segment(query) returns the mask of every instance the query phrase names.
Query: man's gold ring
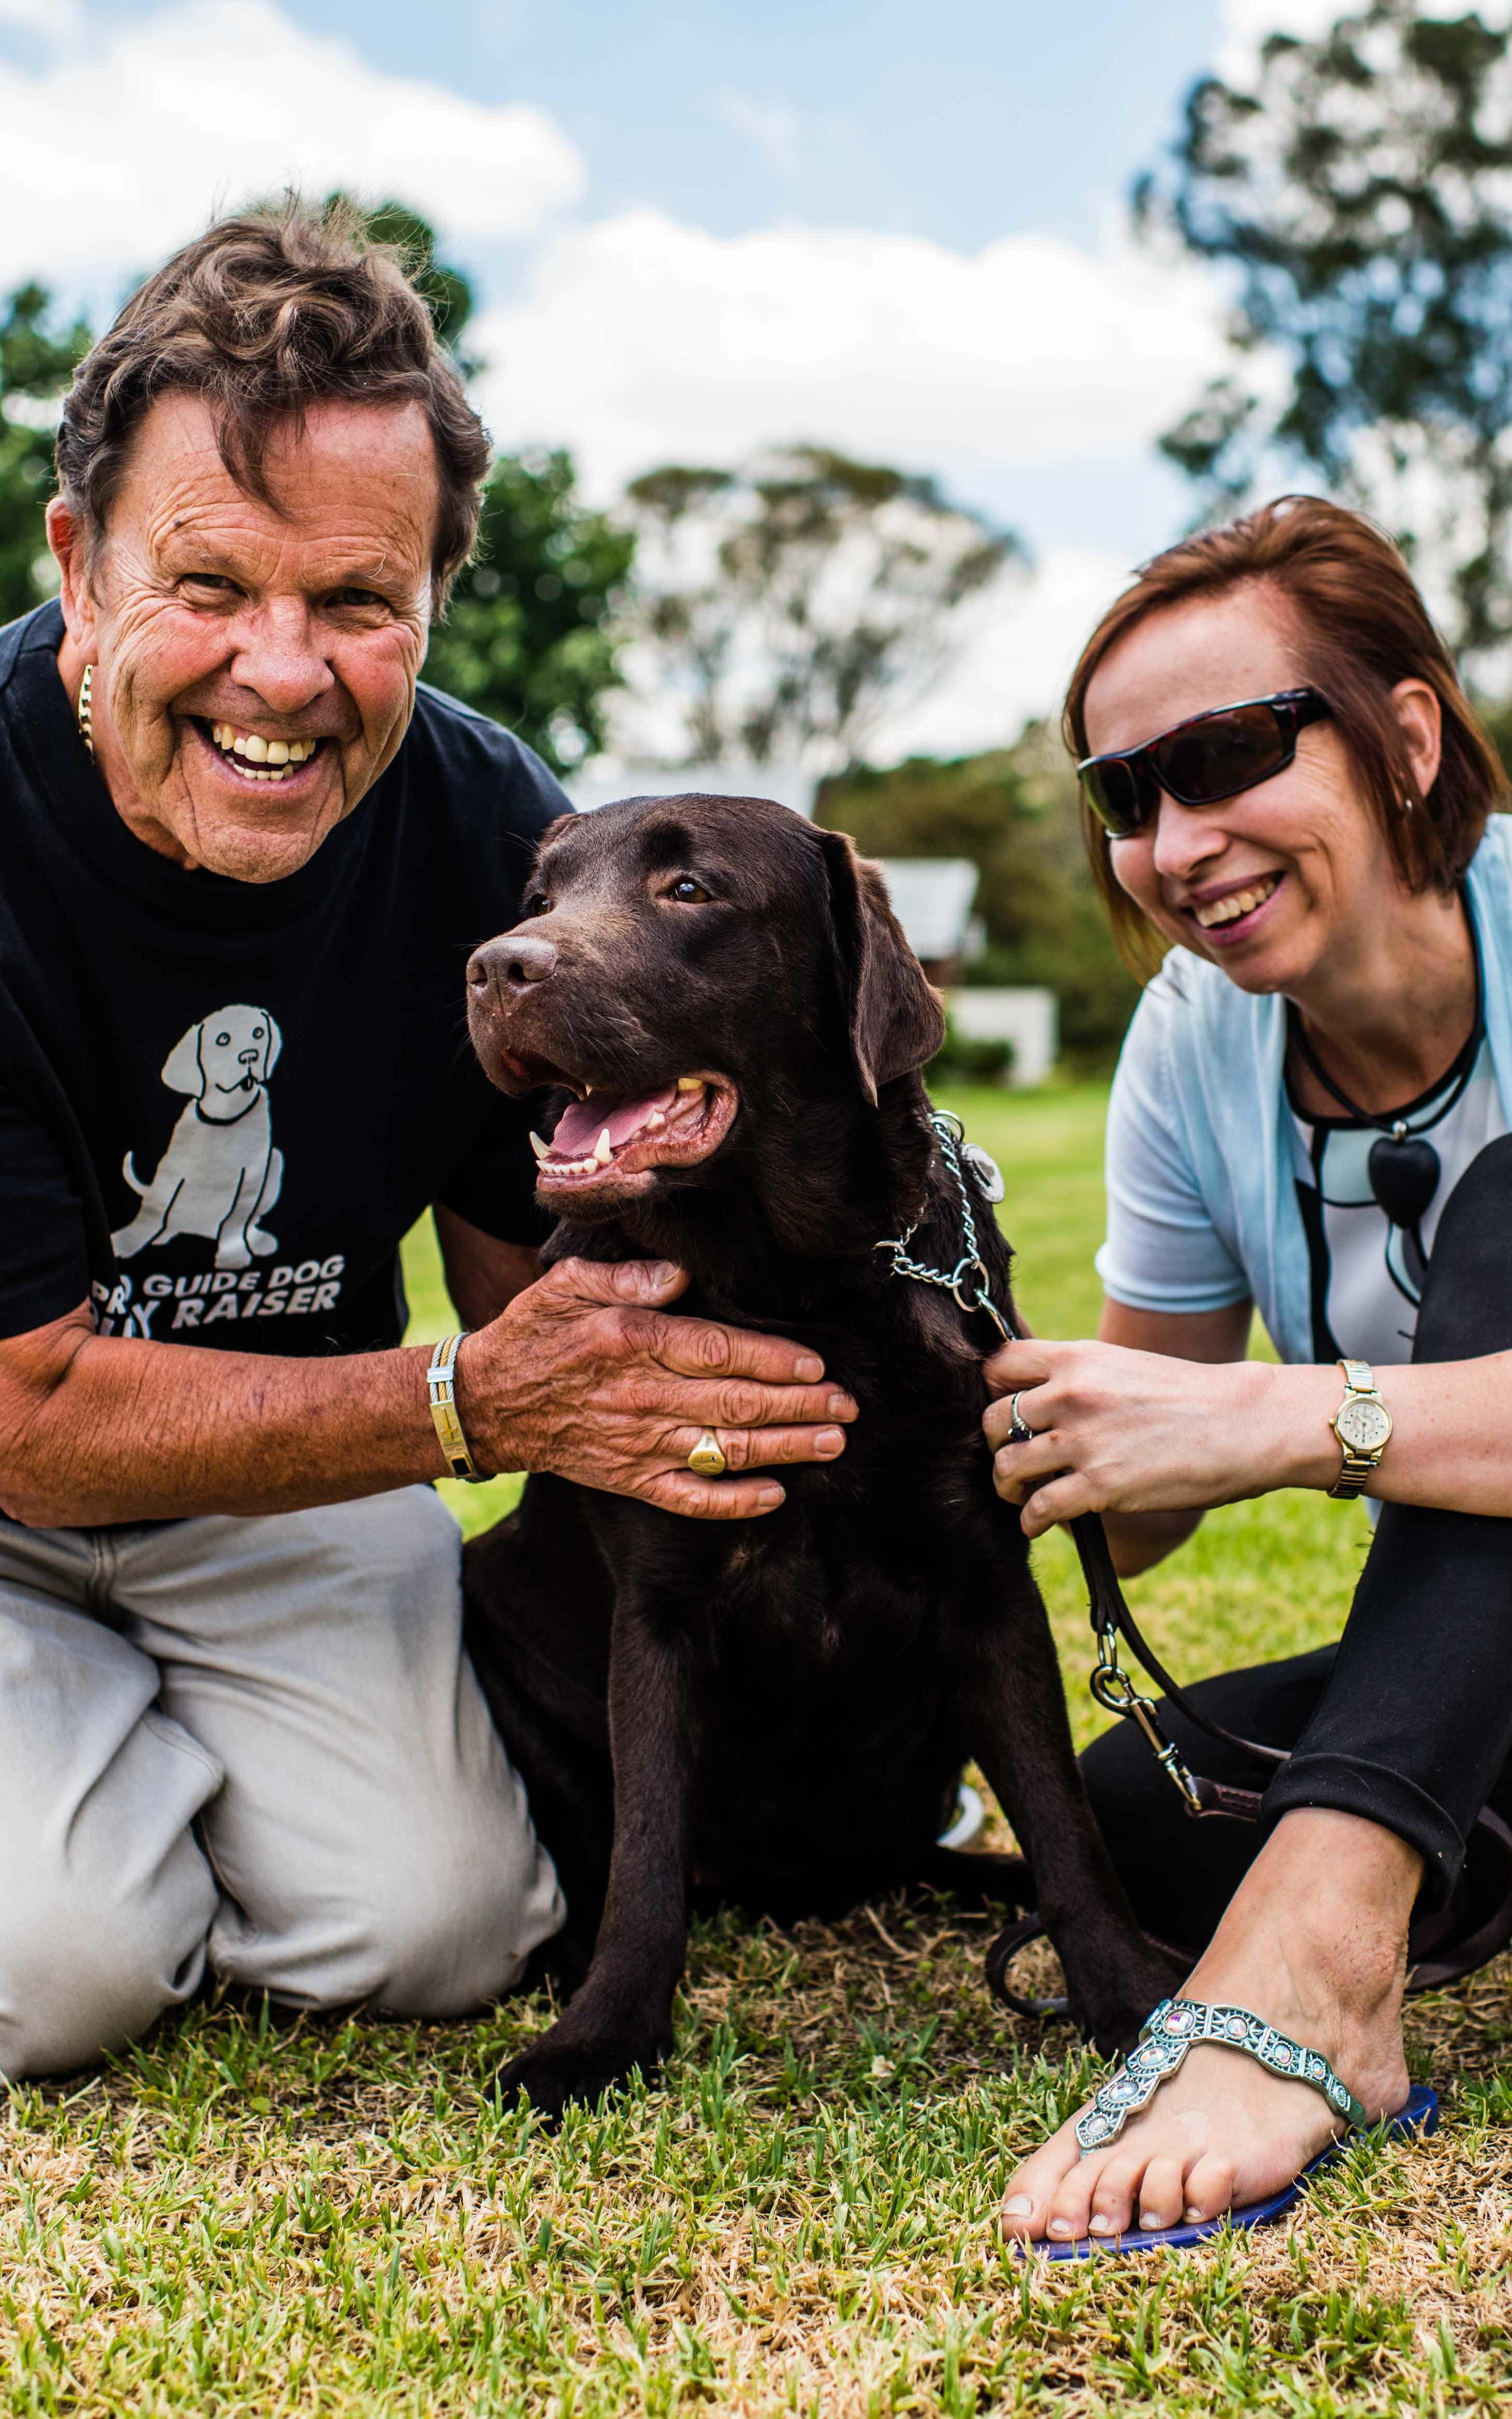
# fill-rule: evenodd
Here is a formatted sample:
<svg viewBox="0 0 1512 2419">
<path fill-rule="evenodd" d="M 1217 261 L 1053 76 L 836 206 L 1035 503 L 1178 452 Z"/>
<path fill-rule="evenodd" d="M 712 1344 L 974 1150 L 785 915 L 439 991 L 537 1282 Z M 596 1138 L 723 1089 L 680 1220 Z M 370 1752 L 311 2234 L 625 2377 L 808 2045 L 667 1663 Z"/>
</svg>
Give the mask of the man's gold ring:
<svg viewBox="0 0 1512 2419">
<path fill-rule="evenodd" d="M 712 1430 L 705 1429 L 700 1436 L 687 1456 L 687 1467 L 698 1475 L 715 1479 L 727 1471 L 727 1459 Z"/>
</svg>

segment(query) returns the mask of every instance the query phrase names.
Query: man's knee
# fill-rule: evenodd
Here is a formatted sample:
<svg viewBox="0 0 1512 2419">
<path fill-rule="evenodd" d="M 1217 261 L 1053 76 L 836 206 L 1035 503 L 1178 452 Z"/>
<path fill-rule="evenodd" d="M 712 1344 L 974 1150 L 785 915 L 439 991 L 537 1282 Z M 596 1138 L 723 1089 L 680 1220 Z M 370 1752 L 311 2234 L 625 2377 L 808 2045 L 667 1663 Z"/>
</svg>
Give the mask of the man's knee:
<svg viewBox="0 0 1512 2419">
<path fill-rule="evenodd" d="M 325 1872 L 310 1901 L 288 1908 L 288 1920 L 274 1930 L 244 1930 L 234 1908 L 224 1907 L 211 1944 L 212 1962 L 224 1974 L 300 2005 L 326 2009 L 364 2001 L 391 2013 L 432 2019 L 460 2016 L 492 2002 L 517 1981 L 531 1949 L 559 1928 L 565 1911 L 549 1857 L 540 1848 L 527 1821 L 491 1836 L 475 1824 L 434 1819 L 376 1837 L 346 1859 L 341 1873 Z"/>
<path fill-rule="evenodd" d="M 543 1858 L 522 1870 L 518 1859 L 484 1860 L 461 1855 L 436 1858 L 424 1872 L 409 1864 L 371 1877 L 363 1924 L 367 1935 L 368 1970 L 361 1995 L 393 2013 L 435 2019 L 461 2015 L 493 2002 L 518 1980 L 531 1947 L 559 1927 L 562 1912 L 549 1863 Z"/>
<path fill-rule="evenodd" d="M 175 1875 L 179 1885 L 147 1898 L 112 1891 L 104 1879 L 12 1875 L 0 1901 L 0 2075 L 10 2081 L 73 2072 L 141 2036 L 167 2009 L 183 2001 L 198 1985 L 216 1891 L 203 1861 L 188 1841 L 184 1844 L 200 1872 Z"/>
</svg>

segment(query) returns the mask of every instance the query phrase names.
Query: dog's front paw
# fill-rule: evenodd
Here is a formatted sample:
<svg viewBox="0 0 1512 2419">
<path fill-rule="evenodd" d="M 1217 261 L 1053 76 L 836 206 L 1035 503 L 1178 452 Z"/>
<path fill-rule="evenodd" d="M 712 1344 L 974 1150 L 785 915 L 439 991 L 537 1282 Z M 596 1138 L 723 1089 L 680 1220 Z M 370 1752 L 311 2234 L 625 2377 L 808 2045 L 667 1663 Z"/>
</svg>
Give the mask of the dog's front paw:
<svg viewBox="0 0 1512 2419">
<path fill-rule="evenodd" d="M 534 2109 L 554 2125 L 571 2102 L 594 2103 L 612 2088 L 625 2084 L 637 2069 L 649 2080 L 659 2068 L 671 2046 L 671 2040 L 637 2039 L 627 2033 L 609 2032 L 579 2038 L 561 2038 L 565 2028 L 560 2024 L 533 2047 L 513 2059 L 499 2074 L 499 2091 L 506 2108 L 523 2091 Z"/>
</svg>

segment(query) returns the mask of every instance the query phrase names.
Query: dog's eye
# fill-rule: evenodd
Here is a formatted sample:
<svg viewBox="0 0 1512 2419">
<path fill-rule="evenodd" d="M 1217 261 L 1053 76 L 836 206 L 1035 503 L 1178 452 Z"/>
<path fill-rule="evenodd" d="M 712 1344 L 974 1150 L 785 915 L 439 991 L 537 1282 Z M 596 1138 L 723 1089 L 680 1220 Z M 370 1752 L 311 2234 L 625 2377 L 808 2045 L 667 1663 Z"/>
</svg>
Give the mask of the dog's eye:
<svg viewBox="0 0 1512 2419">
<path fill-rule="evenodd" d="M 544 915 L 550 911 L 550 901 L 543 894 L 525 901 L 524 914 L 527 917 Z"/>
<path fill-rule="evenodd" d="M 710 901 L 711 894 L 692 876 L 683 876 L 672 884 L 666 895 L 680 903 L 704 903 Z"/>
</svg>

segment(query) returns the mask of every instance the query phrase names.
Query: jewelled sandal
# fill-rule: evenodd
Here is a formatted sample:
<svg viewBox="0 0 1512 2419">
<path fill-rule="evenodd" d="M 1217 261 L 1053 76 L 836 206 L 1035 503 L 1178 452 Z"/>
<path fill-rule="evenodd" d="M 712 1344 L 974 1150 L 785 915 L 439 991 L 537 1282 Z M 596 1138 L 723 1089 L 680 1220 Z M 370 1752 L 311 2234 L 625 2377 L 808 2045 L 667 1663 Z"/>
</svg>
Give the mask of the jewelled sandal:
<svg viewBox="0 0 1512 2419">
<path fill-rule="evenodd" d="M 1321 2093 L 1348 2129 L 1276 2195 L 1212 2218 L 1158 2230 L 1131 2229 L 1125 2236 L 1086 2236 L 1071 2242 L 1041 2240 L 1017 2245 L 1021 2252 L 1058 2260 L 1192 2246 L 1227 2228 L 1242 2229 L 1274 2222 L 1298 2202 L 1308 2180 L 1340 2155 L 1353 2136 L 1378 2130 L 1384 2134 L 1430 2134 L 1438 2128 L 1438 2095 L 1426 2086 L 1414 2086 L 1402 2108 L 1374 2128 L 1368 2114 L 1319 2053 L 1300 2045 L 1245 2009 L 1177 1997 L 1161 2002 L 1142 2027 L 1140 2041 L 1119 2073 L 1102 2086 L 1074 2126 L 1082 2156 L 1104 2149 L 1116 2139 L 1130 2117 L 1145 2109 L 1161 2085 L 1177 2072 L 1194 2045 L 1210 2043 L 1244 2052 L 1277 2076 L 1308 2083 Z"/>
</svg>

